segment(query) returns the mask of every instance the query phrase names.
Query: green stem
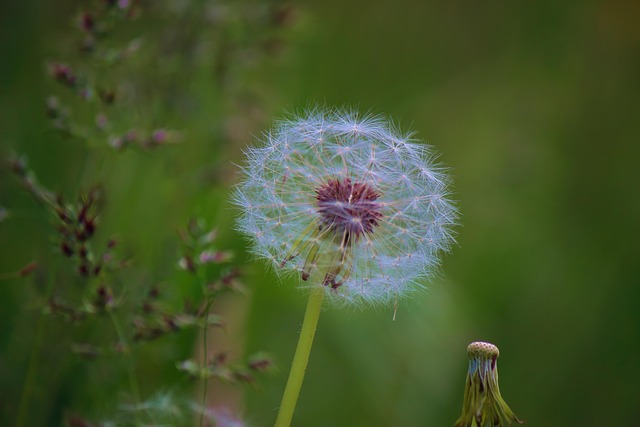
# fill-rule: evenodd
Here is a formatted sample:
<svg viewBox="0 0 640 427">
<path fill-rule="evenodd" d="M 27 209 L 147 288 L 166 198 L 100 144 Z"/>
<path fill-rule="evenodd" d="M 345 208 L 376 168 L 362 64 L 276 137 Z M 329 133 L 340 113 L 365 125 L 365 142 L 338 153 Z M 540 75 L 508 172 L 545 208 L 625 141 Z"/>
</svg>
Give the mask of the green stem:
<svg viewBox="0 0 640 427">
<path fill-rule="evenodd" d="M 210 296 L 207 302 L 206 308 L 204 314 L 205 324 L 203 330 L 203 365 L 207 366 L 208 362 L 208 358 L 207 349 L 208 345 L 207 341 L 208 329 L 208 321 L 210 309 L 213 302 L 213 297 Z M 205 378 L 203 386 L 202 405 L 202 411 L 200 417 L 199 426 L 202 427 L 203 423 L 204 415 L 206 411 L 207 406 L 208 378 Z"/>
<path fill-rule="evenodd" d="M 318 322 L 324 296 L 324 290 L 321 286 L 313 290 L 310 294 L 297 346 L 289 376 L 279 410 L 276 422 L 274 427 L 286 427 L 290 426 L 306 370 L 310 352 Z"/>
<path fill-rule="evenodd" d="M 34 382 L 36 377 L 37 369 L 39 363 L 41 347 L 44 334 L 45 324 L 45 318 L 46 314 L 44 312 L 40 312 L 37 327 L 36 325 L 35 341 L 30 355 L 28 367 L 24 386 L 20 401 L 17 419 L 16 423 L 16 427 L 23 427 L 25 424 Z M 46 295 L 48 300 L 52 294 L 53 284 L 55 283 L 54 276 L 51 272 L 48 279 Z"/>
<path fill-rule="evenodd" d="M 25 383 L 20 401 L 19 409 L 16 424 L 17 427 L 23 427 L 25 423 L 34 381 L 36 376 L 37 367 L 39 362 L 40 348 L 43 336 L 45 314 L 41 313 L 38 321 L 35 340 L 30 357 L 28 367 Z"/>
<path fill-rule="evenodd" d="M 138 406 L 140 402 L 140 394 L 133 357 L 131 353 L 131 349 L 116 315 L 112 310 L 109 313 L 111 319 L 119 341 L 123 347 L 126 360 L 129 380 L 133 398 L 135 406 Z M 134 414 L 137 424 L 141 425 L 139 414 L 139 410 L 135 410 Z"/>
</svg>

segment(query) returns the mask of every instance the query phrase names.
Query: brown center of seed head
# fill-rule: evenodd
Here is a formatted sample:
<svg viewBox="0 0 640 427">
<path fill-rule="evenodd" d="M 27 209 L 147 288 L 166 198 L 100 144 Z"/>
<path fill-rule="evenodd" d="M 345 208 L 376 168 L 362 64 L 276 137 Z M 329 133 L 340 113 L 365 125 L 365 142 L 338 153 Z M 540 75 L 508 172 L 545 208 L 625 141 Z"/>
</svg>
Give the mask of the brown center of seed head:
<svg viewBox="0 0 640 427">
<path fill-rule="evenodd" d="M 317 210 L 320 216 L 321 228 L 327 228 L 343 236 L 343 244 L 349 244 L 352 239 L 357 241 L 363 235 L 372 233 L 382 218 L 382 204 L 376 200 L 381 196 L 371 185 L 361 182 L 354 182 L 349 178 L 341 179 L 330 179 L 316 189 Z"/>
</svg>

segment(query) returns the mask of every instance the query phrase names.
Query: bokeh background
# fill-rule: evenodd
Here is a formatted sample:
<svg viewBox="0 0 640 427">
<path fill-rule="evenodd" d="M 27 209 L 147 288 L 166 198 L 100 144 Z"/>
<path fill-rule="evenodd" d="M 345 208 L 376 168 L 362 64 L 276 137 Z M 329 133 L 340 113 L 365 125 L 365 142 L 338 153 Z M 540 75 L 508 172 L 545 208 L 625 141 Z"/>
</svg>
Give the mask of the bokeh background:
<svg viewBox="0 0 640 427">
<path fill-rule="evenodd" d="M 215 308 L 229 317 L 230 330 L 217 345 L 240 355 L 267 350 L 278 364 L 276 374 L 260 378 L 257 387 L 213 390 L 213 399 L 233 399 L 249 426 L 273 424 L 303 315 L 306 296 L 291 283 L 279 283 L 272 272 L 246 254 L 246 242 L 232 228 L 234 213 L 229 197 L 243 149 L 279 115 L 315 104 L 346 106 L 388 115 L 434 147 L 455 178 L 454 194 L 462 214 L 457 243 L 426 292 L 400 302 L 395 322 L 392 308 L 327 309 L 323 312 L 294 422 L 298 426 L 449 426 L 459 417 L 467 363 L 465 347 L 473 340 L 493 341 L 502 351 L 499 364 L 502 394 L 518 416 L 532 426 L 638 426 L 640 367 L 640 268 L 638 244 L 640 166 L 640 6 L 630 1 L 500 2 L 322 1 L 287 5 L 258 2 L 141 2 L 141 16 L 115 33 L 115 42 L 143 36 L 139 55 L 113 73 L 99 76 L 126 94 L 108 113 L 123 131 L 132 128 L 167 128 L 181 131 L 181 143 L 151 150 L 133 148 L 118 152 L 99 138 L 88 142 L 54 133 L 45 114 L 45 100 L 53 93 L 75 108 L 74 119 L 90 123 L 95 112 L 47 76 L 47 61 L 78 62 L 76 14 L 84 7 L 81 1 L 4 2 L 0 8 L 0 142 L 3 156 L 23 153 L 43 184 L 73 200 L 81 189 L 100 184 L 105 194 L 99 239 L 116 234 L 134 266 L 122 276 L 131 294 L 160 282 L 178 301 L 190 292 L 177 268 L 178 228 L 196 215 L 220 228 L 219 246 L 235 251 L 249 295 L 225 299 Z M 0 224 L 0 273 L 15 271 L 33 260 L 40 266 L 33 276 L 0 281 L 0 425 L 14 425 L 47 280 L 78 280 L 56 247 L 51 220 L 4 166 L 0 180 L 0 204 L 6 217 Z M 28 425 L 62 425 L 70 411 L 99 421 L 118 405 L 118 390 L 127 387 L 125 375 L 107 375 L 120 361 L 79 362 L 66 348 L 77 336 L 96 338 L 93 326 L 72 327 L 47 319 Z M 175 369 L 175 361 L 193 354 L 199 346 L 196 334 L 188 333 L 136 350 L 142 393 L 191 387 Z"/>
</svg>

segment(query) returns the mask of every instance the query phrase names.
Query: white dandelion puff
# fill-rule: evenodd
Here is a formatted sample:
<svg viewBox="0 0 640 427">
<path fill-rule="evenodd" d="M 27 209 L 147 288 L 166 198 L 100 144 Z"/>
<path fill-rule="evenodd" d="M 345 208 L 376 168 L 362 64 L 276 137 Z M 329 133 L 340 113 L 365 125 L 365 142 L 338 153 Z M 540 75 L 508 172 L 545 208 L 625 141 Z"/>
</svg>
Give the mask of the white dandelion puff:
<svg viewBox="0 0 640 427">
<path fill-rule="evenodd" d="M 326 294 L 337 300 L 354 303 L 395 301 L 399 297 L 421 286 L 419 280 L 430 274 L 439 263 L 440 252 L 448 250 L 454 239 L 452 229 L 459 215 L 449 198 L 449 179 L 444 169 L 436 163 L 431 148 L 397 131 L 389 121 L 379 116 L 362 116 L 352 111 L 315 109 L 302 115 L 279 121 L 264 137 L 260 146 L 246 150 L 246 164 L 242 170 L 243 180 L 236 189 L 234 200 L 242 212 L 238 222 L 239 229 L 251 238 L 254 253 L 267 260 L 280 272 L 294 272 L 305 282 L 313 286 L 325 286 Z"/>
</svg>

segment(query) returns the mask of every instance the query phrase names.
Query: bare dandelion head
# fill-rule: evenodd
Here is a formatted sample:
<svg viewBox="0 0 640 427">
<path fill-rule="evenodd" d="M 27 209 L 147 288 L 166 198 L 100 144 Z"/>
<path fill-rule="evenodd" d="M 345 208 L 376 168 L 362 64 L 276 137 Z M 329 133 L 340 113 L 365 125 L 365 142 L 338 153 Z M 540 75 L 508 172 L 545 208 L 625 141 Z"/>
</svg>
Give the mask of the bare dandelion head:
<svg viewBox="0 0 640 427">
<path fill-rule="evenodd" d="M 510 426 L 514 423 L 522 424 L 501 396 L 498 381 L 497 360 L 500 354 L 498 347 L 488 342 L 477 341 L 471 343 L 467 348 L 469 360 L 469 365 L 465 388 L 462 413 L 454 427 L 491 427 L 495 426 L 504 427 Z"/>
<path fill-rule="evenodd" d="M 301 279 L 313 286 L 323 285 L 334 299 L 347 302 L 388 302 L 419 286 L 418 279 L 432 272 L 439 262 L 439 253 L 448 248 L 453 239 L 451 228 L 456 222 L 457 212 L 448 198 L 448 179 L 442 167 L 435 164 L 429 148 L 400 133 L 383 117 L 363 116 L 347 111 L 327 111 L 315 109 L 302 116 L 279 121 L 265 136 L 261 147 L 247 149 L 247 164 L 243 169 L 244 180 L 236 190 L 235 201 L 242 211 L 238 227 L 252 239 L 254 250 L 259 256 L 268 259 L 279 272 L 296 272 Z"/>
</svg>

